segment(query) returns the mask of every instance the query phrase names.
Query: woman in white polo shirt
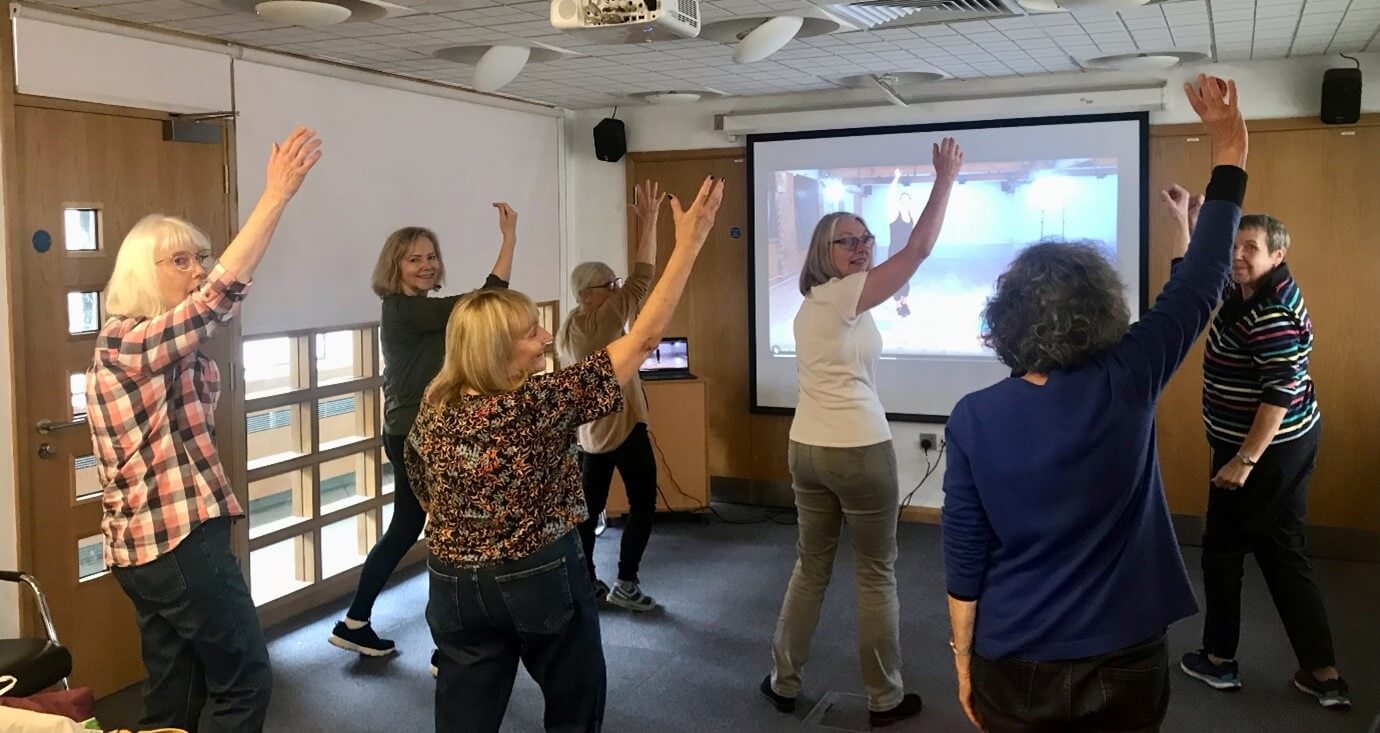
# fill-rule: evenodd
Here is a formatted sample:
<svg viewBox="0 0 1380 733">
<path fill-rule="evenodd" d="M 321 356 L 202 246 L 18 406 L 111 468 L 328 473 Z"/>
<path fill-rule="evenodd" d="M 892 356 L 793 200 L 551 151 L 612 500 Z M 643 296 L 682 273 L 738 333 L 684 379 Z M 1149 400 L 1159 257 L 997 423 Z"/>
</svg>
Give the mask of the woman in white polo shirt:
<svg viewBox="0 0 1380 733">
<path fill-rule="evenodd" d="M 896 463 L 889 426 L 876 389 L 876 367 L 883 341 L 869 311 L 898 293 L 932 251 L 941 229 L 950 194 L 962 162 L 962 151 L 951 137 L 932 148 L 936 179 L 928 201 L 903 247 L 892 247 L 887 260 L 872 268 L 874 237 L 861 218 L 849 212 L 829 213 L 815 227 L 800 279 L 803 302 L 794 321 L 798 366 L 799 398 L 790 434 L 789 459 L 799 523 L 798 558 L 785 596 L 773 644 L 774 671 L 761 683 L 761 691 L 782 713 L 793 710 L 832 567 L 842 523 L 849 523 L 858 592 L 859 655 L 872 726 L 884 726 L 916 715 L 922 707 L 920 696 L 903 692 L 899 638 L 899 606 L 894 571 L 899 493 Z"/>
</svg>

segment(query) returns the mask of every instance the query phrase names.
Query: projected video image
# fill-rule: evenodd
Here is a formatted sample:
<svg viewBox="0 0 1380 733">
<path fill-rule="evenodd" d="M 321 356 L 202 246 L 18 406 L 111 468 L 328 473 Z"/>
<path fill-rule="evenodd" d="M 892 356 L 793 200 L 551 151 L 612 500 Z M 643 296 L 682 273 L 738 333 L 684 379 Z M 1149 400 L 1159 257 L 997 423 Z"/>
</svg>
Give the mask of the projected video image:
<svg viewBox="0 0 1380 733">
<path fill-rule="evenodd" d="M 1083 158 L 1077 159 L 966 163 L 951 196 L 943 231 L 931 257 L 893 299 L 871 311 L 884 340 L 884 356 L 972 356 L 986 353 L 980 342 L 982 310 L 997 278 L 1024 247 L 1047 238 L 1086 239 L 1102 242 L 1109 253 L 1116 252 L 1118 188 L 1117 158 Z M 758 242 L 766 241 L 771 353 L 780 356 L 794 355 L 793 320 L 803 299 L 798 290 L 798 279 L 815 225 L 823 214 L 844 210 L 860 216 L 874 236 L 873 267 L 904 246 L 927 201 L 935 178 L 931 166 L 905 165 L 776 171 L 774 195 L 767 196 L 767 232 L 758 234 Z"/>
</svg>

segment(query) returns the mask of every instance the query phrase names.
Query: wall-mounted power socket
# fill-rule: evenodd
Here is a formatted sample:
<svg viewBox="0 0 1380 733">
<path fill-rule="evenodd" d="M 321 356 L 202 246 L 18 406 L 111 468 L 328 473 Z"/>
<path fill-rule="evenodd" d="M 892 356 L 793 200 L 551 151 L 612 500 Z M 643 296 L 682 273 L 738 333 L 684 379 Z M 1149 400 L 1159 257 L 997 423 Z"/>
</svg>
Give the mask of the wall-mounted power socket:
<svg viewBox="0 0 1380 733">
<path fill-rule="evenodd" d="M 918 444 L 922 451 L 927 453 L 938 448 L 939 442 L 939 438 L 937 434 L 933 433 L 920 433 L 918 440 Z"/>
</svg>

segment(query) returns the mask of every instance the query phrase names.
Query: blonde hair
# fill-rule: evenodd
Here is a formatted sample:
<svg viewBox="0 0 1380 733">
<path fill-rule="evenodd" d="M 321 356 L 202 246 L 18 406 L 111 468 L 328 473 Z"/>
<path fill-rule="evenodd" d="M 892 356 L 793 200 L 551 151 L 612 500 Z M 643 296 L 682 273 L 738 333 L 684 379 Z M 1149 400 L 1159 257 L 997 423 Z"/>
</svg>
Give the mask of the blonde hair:
<svg viewBox="0 0 1380 733">
<path fill-rule="evenodd" d="M 383 246 L 375 266 L 371 280 L 372 289 L 380 298 L 404 293 L 403 289 L 400 263 L 413 243 L 420 237 L 427 237 L 433 245 L 437 263 L 437 275 L 434 286 L 439 289 L 444 283 L 445 268 L 438 239 L 433 231 L 422 227 L 404 227 L 390 234 Z"/>
<path fill-rule="evenodd" d="M 110 317 L 151 318 L 169 310 L 170 306 L 164 304 L 158 278 L 157 261 L 169 255 L 183 251 L 210 252 L 211 246 L 206 235 L 192 224 L 180 218 L 161 214 L 150 214 L 138 221 L 123 240 L 105 291 L 105 308 Z"/>
<path fill-rule="evenodd" d="M 450 316 L 446 331 L 444 362 L 439 373 L 426 390 L 425 401 L 436 406 L 443 406 L 459 401 L 467 391 L 488 395 L 510 392 L 521 386 L 528 376 L 524 370 L 514 370 L 513 362 L 514 340 L 529 332 L 537 323 L 538 314 L 534 303 L 523 293 L 508 289 L 485 289 L 466 294 L 458 300 Z"/>
<path fill-rule="evenodd" d="M 610 266 L 602 262 L 585 262 L 576 266 L 572 272 L 570 281 L 572 292 L 576 294 L 577 302 L 581 292 L 589 288 L 603 285 L 615 279 L 616 275 Z M 559 327 L 556 339 L 557 355 L 562 364 L 572 364 L 588 355 L 582 352 L 572 340 L 570 329 L 573 318 L 568 316 Z M 604 345 L 594 345 L 595 349 Z"/>
<path fill-rule="evenodd" d="M 802 295 L 807 295 L 814 286 L 842 276 L 833 262 L 831 249 L 839 221 L 847 217 L 857 220 L 865 230 L 870 231 L 863 219 L 850 212 L 831 212 L 822 217 L 814 229 L 799 280 L 799 289 Z"/>
</svg>

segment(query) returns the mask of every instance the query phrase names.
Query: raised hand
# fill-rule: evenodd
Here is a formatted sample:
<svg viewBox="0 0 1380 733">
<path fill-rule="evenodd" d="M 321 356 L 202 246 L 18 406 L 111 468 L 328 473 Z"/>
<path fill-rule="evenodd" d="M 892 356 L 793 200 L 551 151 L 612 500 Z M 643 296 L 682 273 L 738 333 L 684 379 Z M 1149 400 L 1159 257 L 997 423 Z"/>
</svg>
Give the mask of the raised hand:
<svg viewBox="0 0 1380 733">
<path fill-rule="evenodd" d="M 498 210 L 500 231 L 505 242 L 516 242 L 516 231 L 518 215 L 516 211 L 507 203 L 500 202 L 491 204 Z"/>
<path fill-rule="evenodd" d="M 659 217 L 659 212 L 664 198 L 658 183 L 650 180 L 646 180 L 635 187 L 634 194 L 634 202 L 630 207 L 641 225 L 645 228 L 650 227 L 655 227 Z"/>
<path fill-rule="evenodd" d="M 697 251 L 703 244 L 713 226 L 723 195 L 724 180 L 708 176 L 702 185 L 692 205 L 687 209 L 683 209 L 680 200 L 675 196 L 671 195 L 671 209 L 675 225 L 676 239 L 676 247 L 691 247 Z"/>
<path fill-rule="evenodd" d="M 1191 194 L 1182 186 L 1175 184 L 1170 188 L 1160 192 L 1162 207 L 1174 221 L 1175 225 L 1174 244 L 1171 255 L 1176 259 L 1185 256 L 1192 232 L 1192 225 L 1190 221 L 1190 208 L 1194 211 L 1192 218 L 1196 219 L 1196 210 L 1195 201 L 1201 206 L 1202 197 Z"/>
<path fill-rule="evenodd" d="M 313 130 L 303 127 L 298 127 L 282 142 L 273 144 L 267 168 L 267 177 L 264 198 L 285 202 L 293 197 L 299 189 L 302 182 L 321 156 L 320 147 L 321 141 Z"/>
<path fill-rule="evenodd" d="M 942 142 L 933 146 L 933 163 L 938 180 L 951 182 L 955 180 L 963 163 L 963 152 L 959 146 L 953 138 L 945 137 Z"/>
<path fill-rule="evenodd" d="M 1187 228 L 1191 203 L 1195 197 L 1182 186 L 1175 184 L 1170 188 L 1160 192 L 1160 198 L 1164 210 L 1168 212 L 1176 221 Z"/>
<path fill-rule="evenodd" d="M 1196 224 L 1200 210 L 1205 201 L 1204 194 L 1193 194 L 1189 201 L 1188 208 L 1188 226 L 1190 232 L 1196 228 Z"/>
<path fill-rule="evenodd" d="M 1222 79 L 1200 73 L 1195 84 L 1188 83 L 1184 85 L 1186 95 L 1193 109 L 1205 126 L 1213 142 L 1214 164 L 1244 167 L 1248 151 L 1248 131 L 1240 110 L 1237 88 L 1234 81 Z"/>
</svg>

